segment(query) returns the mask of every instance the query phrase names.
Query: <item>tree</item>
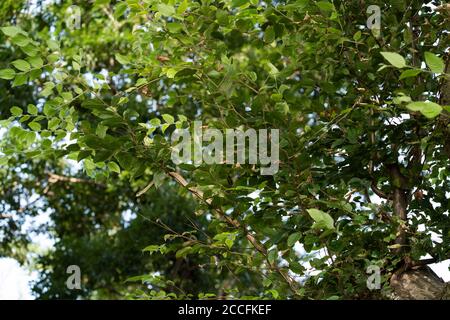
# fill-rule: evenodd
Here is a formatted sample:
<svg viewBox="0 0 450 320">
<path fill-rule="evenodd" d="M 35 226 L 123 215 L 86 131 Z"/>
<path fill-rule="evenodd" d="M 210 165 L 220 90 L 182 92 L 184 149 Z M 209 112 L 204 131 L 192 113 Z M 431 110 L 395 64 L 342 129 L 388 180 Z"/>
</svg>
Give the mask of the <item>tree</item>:
<svg viewBox="0 0 450 320">
<path fill-rule="evenodd" d="M 62 238 L 60 252 L 64 257 L 65 240 L 80 248 L 94 248 L 108 236 L 100 232 L 97 239 L 78 237 L 77 226 L 91 206 L 96 210 L 91 223 L 101 220 L 107 234 L 124 208 L 140 211 L 128 203 L 140 203 L 136 193 L 149 199 L 195 203 L 177 211 L 190 216 L 190 226 L 182 227 L 186 217 L 172 217 L 164 206 L 162 217 L 154 221 L 167 232 L 163 239 L 149 244 L 144 250 L 152 254 L 150 259 L 163 262 L 175 258 L 175 265 L 187 263 L 208 281 L 191 290 L 183 281 L 184 277 L 171 274 L 171 265 L 151 267 L 151 274 L 131 278 L 153 286 L 132 295 L 141 298 L 213 297 L 334 298 L 389 298 L 399 279 L 430 260 L 420 260 L 428 253 L 436 262 L 449 258 L 449 160 L 450 154 L 448 61 L 446 27 L 449 9 L 439 1 L 396 1 L 389 4 L 374 0 L 382 15 L 380 29 L 367 29 L 366 1 L 279 1 L 272 3 L 239 0 L 227 1 L 118 1 L 98 0 L 91 3 L 80 2 L 79 10 L 89 13 L 78 28 L 67 27 L 67 5 L 51 5 L 50 15 L 16 19 L 2 28 L 8 50 L 15 52 L 14 61 L 0 71 L 0 76 L 14 87 L 31 88 L 33 100 L 29 106 L 18 100 L 2 123 L 6 130 L 1 162 L 8 169 L 20 163 L 42 182 L 80 182 L 81 191 L 53 188 L 52 208 L 69 207 L 70 216 L 60 212 L 53 217 L 58 230 L 66 230 L 79 239 Z M 176 129 L 189 128 L 199 119 L 207 129 L 279 129 L 280 168 L 274 175 L 261 175 L 259 166 L 245 162 L 238 164 L 175 164 L 171 155 L 175 145 L 171 138 Z M 57 172 L 59 160 L 70 159 L 80 162 L 88 178 Z M 381 269 L 381 291 L 367 288 L 367 269 L 373 265 Z M 173 194 L 166 200 L 158 190 L 183 190 L 181 196 Z M 436 280 L 437 291 L 427 298 L 440 298 L 444 285 Z M 121 255 L 100 245 L 98 250 L 111 253 L 111 262 Z M 91 202 L 85 207 L 79 205 L 76 195 Z M 55 163 L 38 176 L 40 162 L 42 167 Z M 431 233 L 439 235 L 441 242 L 432 241 Z M 5 168 L 5 178 L 17 174 Z"/>
</svg>

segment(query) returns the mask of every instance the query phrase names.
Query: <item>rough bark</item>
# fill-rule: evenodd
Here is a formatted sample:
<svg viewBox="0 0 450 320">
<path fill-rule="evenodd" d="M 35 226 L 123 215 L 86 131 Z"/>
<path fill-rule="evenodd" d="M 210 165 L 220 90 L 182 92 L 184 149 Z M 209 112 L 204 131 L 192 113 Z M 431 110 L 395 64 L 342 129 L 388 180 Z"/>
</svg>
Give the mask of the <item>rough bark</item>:
<svg viewBox="0 0 450 320">
<path fill-rule="evenodd" d="M 425 266 L 418 269 L 406 271 L 397 276 L 393 277 L 390 284 L 394 292 L 392 298 L 396 300 L 450 300 L 450 283 L 446 283 L 432 271 L 429 267 Z"/>
<path fill-rule="evenodd" d="M 389 173 L 391 177 L 391 182 L 393 186 L 392 196 L 393 204 L 393 210 L 395 215 L 399 218 L 401 222 L 398 228 L 397 235 L 395 243 L 399 246 L 396 250 L 396 254 L 401 254 L 405 252 L 405 247 L 407 244 L 406 231 L 405 231 L 407 220 L 408 195 L 407 187 L 406 178 L 401 174 L 400 169 L 398 164 L 388 165 Z"/>
</svg>

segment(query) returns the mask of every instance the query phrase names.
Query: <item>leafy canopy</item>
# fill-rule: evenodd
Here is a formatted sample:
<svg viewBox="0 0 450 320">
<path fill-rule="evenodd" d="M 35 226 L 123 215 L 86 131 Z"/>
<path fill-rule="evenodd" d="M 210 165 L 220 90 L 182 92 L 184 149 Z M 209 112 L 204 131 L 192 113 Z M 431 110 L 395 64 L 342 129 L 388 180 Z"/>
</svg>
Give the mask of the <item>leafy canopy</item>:
<svg viewBox="0 0 450 320">
<path fill-rule="evenodd" d="M 65 11 L 70 4 L 51 4 L 50 17 L 19 19 L 17 24 L 6 20 L 2 29 L 5 47 L 15 53 L 0 72 L 9 91 L 28 87 L 33 101 L 8 106 L 9 112 L 2 111 L 2 128 L 6 128 L 0 161 L 3 167 L 27 165 L 31 168 L 40 161 L 76 160 L 90 180 L 109 189 L 130 184 L 139 195 L 148 196 L 149 188 L 177 188 L 185 201 L 195 200 L 195 208 L 177 216 L 162 216 L 158 222 L 168 234 L 141 248 L 155 259 L 181 261 L 209 276 L 203 288 L 192 289 L 183 282 L 183 276 L 167 272 L 131 278 L 152 284 L 153 289 L 136 292 L 140 298 L 214 297 L 329 298 L 378 297 L 389 293 L 389 278 L 399 268 L 429 253 L 437 262 L 449 257 L 450 232 L 448 192 L 450 147 L 448 61 L 445 25 L 449 11 L 436 0 L 431 8 L 422 1 L 372 1 L 381 8 L 382 22 L 379 34 L 367 29 L 364 1 L 277 1 L 269 3 L 254 0 L 192 1 L 132 0 L 120 1 L 98 0 L 78 3 L 87 14 L 79 29 L 66 27 Z M 262 176 L 254 165 L 174 165 L 171 160 L 170 134 L 176 128 L 188 128 L 193 120 L 201 120 L 209 128 L 280 129 L 280 171 L 273 176 Z M 382 268 L 382 291 L 368 291 L 366 269 L 371 264 Z M 184 230 L 171 228 L 191 215 L 194 220 Z M 106 203 L 110 191 L 99 191 Z M 130 194 L 127 201 L 140 203 L 136 197 Z M 438 234 L 440 241 L 432 241 L 431 232 Z M 170 270 L 155 265 L 152 271 Z"/>
</svg>

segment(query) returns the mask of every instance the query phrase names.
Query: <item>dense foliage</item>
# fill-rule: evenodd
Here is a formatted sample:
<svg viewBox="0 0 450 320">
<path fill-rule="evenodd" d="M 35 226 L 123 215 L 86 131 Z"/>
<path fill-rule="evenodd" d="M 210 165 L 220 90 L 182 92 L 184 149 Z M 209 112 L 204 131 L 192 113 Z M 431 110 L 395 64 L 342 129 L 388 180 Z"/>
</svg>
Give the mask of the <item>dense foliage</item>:
<svg viewBox="0 0 450 320">
<path fill-rule="evenodd" d="M 0 5 L 2 66 L 0 71 L 1 127 L 0 254 L 27 261 L 40 271 L 40 279 L 33 288 L 40 298 L 75 297 L 186 298 L 248 297 L 333 299 L 390 297 L 389 278 L 417 264 L 428 253 L 434 262 L 450 258 L 449 179 L 450 137 L 450 92 L 448 60 L 448 6 L 439 1 L 315 1 L 309 0 L 261 2 L 254 0 L 193 1 L 189 0 L 57 1 L 30 7 L 24 2 L 7 0 Z M 272 176 L 260 174 L 259 166 L 247 164 L 173 164 L 171 134 L 177 128 L 189 128 L 194 120 L 201 120 L 206 128 L 280 129 L 280 170 Z M 44 252 L 34 249 L 24 228 L 28 218 L 48 213 L 51 221 L 34 232 L 47 232 L 55 241 L 54 249 Z M 79 264 L 83 275 L 83 289 L 78 291 L 65 288 L 67 265 Z M 382 268 L 381 290 L 368 290 L 366 269 L 372 264 Z M 367 6 L 378 5 L 381 11 L 381 29 L 367 28 Z M 68 10 L 74 4 L 82 11 L 80 26 L 74 25 Z"/>
</svg>

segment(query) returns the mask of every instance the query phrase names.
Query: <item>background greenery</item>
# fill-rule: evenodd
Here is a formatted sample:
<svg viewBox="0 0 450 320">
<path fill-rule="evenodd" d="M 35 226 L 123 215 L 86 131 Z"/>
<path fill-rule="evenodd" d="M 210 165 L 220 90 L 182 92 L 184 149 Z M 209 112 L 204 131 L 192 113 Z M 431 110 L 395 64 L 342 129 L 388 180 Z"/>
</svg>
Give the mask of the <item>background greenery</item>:
<svg viewBox="0 0 450 320">
<path fill-rule="evenodd" d="M 307 0 L 262 2 L 255 0 L 192 1 L 160 0 L 33 1 L 5 0 L 0 3 L 1 40 L 0 87 L 1 143 L 0 166 L 0 256 L 11 256 L 39 271 L 39 279 L 32 288 L 39 298 L 205 298 L 232 297 L 340 299 L 390 298 L 389 279 L 419 264 L 420 258 L 428 253 L 437 262 L 450 257 L 449 186 L 450 149 L 448 59 L 448 5 L 441 1 L 311 1 Z M 193 120 L 201 120 L 209 128 L 276 128 L 280 130 L 280 171 L 273 176 L 262 176 L 254 165 L 174 165 L 170 158 L 170 133 L 177 127 L 188 127 Z M 66 289 L 66 267 L 76 263 L 82 270 L 82 291 Z M 382 290 L 367 290 L 367 266 L 378 265 L 382 272 Z M 373 32 L 366 27 L 368 5 L 378 5 L 381 10 L 381 30 Z M 44 253 L 31 243 L 32 233 L 49 234 L 56 244 Z M 33 230 L 25 228 L 27 219 L 46 213 L 50 216 L 48 223 Z M 73 4 L 81 8 L 81 28 L 73 28 L 67 9 Z M 433 232 L 441 241 L 431 241 Z"/>
</svg>

